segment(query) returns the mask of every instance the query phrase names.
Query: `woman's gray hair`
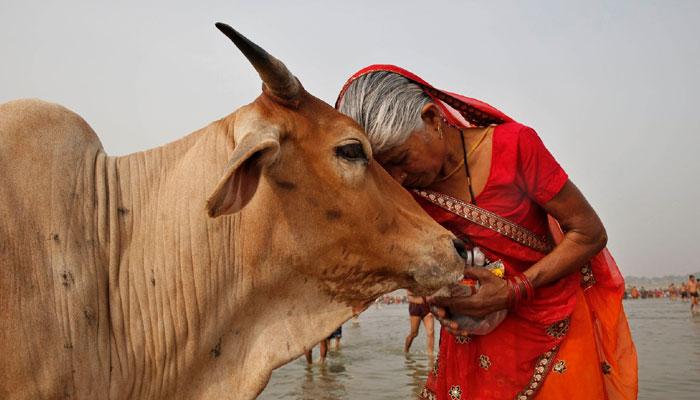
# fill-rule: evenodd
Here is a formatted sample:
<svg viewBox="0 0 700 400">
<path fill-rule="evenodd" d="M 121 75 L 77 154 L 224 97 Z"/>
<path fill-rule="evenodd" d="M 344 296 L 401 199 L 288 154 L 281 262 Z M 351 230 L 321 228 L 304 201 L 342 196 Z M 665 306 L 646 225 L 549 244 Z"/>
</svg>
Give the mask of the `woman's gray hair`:
<svg viewBox="0 0 700 400">
<path fill-rule="evenodd" d="M 350 84 L 339 103 L 339 111 L 355 120 L 365 129 L 374 152 L 381 153 L 404 143 L 412 132 L 423 127 L 421 113 L 424 106 L 431 102 L 431 98 L 425 93 L 419 85 L 396 73 L 384 71 L 377 71 L 359 77 Z"/>
</svg>

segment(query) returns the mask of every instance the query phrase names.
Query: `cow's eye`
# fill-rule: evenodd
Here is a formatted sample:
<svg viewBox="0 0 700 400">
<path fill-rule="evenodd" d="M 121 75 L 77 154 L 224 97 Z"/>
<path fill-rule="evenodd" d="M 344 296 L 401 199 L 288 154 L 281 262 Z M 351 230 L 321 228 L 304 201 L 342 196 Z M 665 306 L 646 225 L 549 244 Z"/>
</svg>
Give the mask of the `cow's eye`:
<svg viewBox="0 0 700 400">
<path fill-rule="evenodd" d="M 362 144 L 358 142 L 354 142 L 356 143 L 351 143 L 342 145 L 335 148 L 336 155 L 345 159 L 349 161 L 362 161 L 367 162 L 368 160 L 367 156 L 364 151 Z"/>
</svg>

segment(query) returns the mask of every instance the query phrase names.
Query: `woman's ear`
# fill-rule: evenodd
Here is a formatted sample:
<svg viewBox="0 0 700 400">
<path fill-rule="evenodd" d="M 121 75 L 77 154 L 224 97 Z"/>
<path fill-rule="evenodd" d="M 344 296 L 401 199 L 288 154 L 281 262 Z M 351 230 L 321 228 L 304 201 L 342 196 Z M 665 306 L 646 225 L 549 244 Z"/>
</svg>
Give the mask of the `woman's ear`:
<svg viewBox="0 0 700 400">
<path fill-rule="evenodd" d="M 429 102 L 422 107 L 421 113 L 421 117 L 425 125 L 433 128 L 437 130 L 438 125 L 441 124 L 442 114 L 438 106 L 434 102 Z"/>
</svg>

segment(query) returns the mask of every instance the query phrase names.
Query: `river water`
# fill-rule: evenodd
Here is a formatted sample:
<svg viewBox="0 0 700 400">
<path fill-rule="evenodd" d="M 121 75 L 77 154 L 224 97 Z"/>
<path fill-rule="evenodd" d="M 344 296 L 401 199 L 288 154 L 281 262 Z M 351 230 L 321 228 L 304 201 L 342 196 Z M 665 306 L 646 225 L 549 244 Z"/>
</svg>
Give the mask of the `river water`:
<svg viewBox="0 0 700 400">
<path fill-rule="evenodd" d="M 340 350 L 330 350 L 325 364 L 307 365 L 304 356 L 273 372 L 272 379 L 259 398 L 264 400 L 285 399 L 315 400 L 356 399 L 414 399 L 421 388 L 432 365 L 427 352 L 424 332 L 415 340 L 409 355 L 404 355 L 402 348 L 408 325 L 407 305 L 388 305 L 377 308 L 373 306 L 361 315 L 357 325 L 349 321 L 344 324 Z M 638 352 L 640 391 L 639 398 L 644 400 L 669 399 L 679 400 L 700 399 L 700 317 L 691 317 L 688 303 L 663 299 L 625 300 L 625 307 Z M 318 359 L 318 346 L 313 352 L 314 360 Z M 438 333 L 436 327 L 436 349 Z"/>
</svg>

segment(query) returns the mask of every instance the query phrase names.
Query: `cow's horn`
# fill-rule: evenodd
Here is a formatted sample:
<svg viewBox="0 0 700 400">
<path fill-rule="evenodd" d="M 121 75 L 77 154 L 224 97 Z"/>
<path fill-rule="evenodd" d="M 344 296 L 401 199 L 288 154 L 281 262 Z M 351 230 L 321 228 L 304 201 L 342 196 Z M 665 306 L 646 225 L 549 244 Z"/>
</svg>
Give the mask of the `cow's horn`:
<svg viewBox="0 0 700 400">
<path fill-rule="evenodd" d="M 230 26 L 224 23 L 216 22 L 216 27 L 232 41 L 251 63 L 260 76 L 265 86 L 271 94 L 283 101 L 292 101 L 298 98 L 303 89 L 300 83 L 290 72 L 282 62 L 269 54 L 263 49 L 249 40 Z"/>
</svg>

